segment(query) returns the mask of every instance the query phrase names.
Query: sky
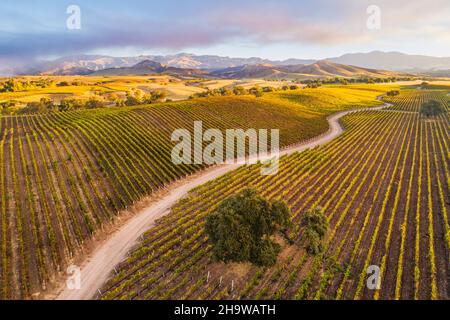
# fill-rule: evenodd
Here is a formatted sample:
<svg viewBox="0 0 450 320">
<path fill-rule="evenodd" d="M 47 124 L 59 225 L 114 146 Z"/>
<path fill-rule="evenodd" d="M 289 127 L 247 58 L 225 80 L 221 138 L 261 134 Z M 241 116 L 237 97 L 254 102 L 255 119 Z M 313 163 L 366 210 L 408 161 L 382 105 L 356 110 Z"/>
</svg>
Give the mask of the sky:
<svg viewBox="0 0 450 320">
<path fill-rule="evenodd" d="M 1 0 L 0 5 L 0 64 L 17 64 L 38 59 L 48 59 L 77 54 L 102 54 L 114 56 L 132 56 L 144 54 L 170 54 L 182 52 L 238 57 L 259 57 L 271 59 L 304 58 L 322 59 L 352 52 L 367 52 L 375 50 L 390 51 L 438 56 L 450 56 L 450 0 L 316 0 L 312 1 L 294 0 L 221 0 L 158 1 L 129 0 L 125 1 L 105 0 L 20 0 Z M 74 21 L 72 14 L 66 11 L 71 4 L 80 8 L 79 29 L 67 28 L 67 20 Z M 376 5 L 379 10 L 379 28 L 368 27 L 367 20 L 373 18 L 374 11 L 367 12 L 369 5 Z"/>
</svg>

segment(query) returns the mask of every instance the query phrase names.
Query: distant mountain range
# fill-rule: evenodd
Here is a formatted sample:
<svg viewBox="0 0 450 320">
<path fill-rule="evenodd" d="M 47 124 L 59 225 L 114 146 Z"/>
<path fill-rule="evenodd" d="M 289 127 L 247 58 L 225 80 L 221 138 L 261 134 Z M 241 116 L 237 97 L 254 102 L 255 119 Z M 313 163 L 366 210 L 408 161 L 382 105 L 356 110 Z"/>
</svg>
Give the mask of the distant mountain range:
<svg viewBox="0 0 450 320">
<path fill-rule="evenodd" d="M 181 68 L 169 66 L 165 66 L 158 62 L 150 60 L 144 60 L 130 67 L 109 68 L 103 69 L 96 71 L 91 71 L 90 75 L 97 76 L 110 76 L 117 75 L 115 76 L 126 75 L 137 75 L 160 74 L 172 74 L 180 76 L 191 77 L 197 77 L 208 76 L 209 73 L 205 71 L 200 69 L 188 68 Z"/>
<path fill-rule="evenodd" d="M 251 58 L 234 58 L 211 55 L 197 55 L 185 53 L 164 56 L 158 55 L 145 55 L 134 57 L 115 57 L 99 55 L 80 55 L 64 57 L 50 61 L 42 61 L 23 68 L 16 72 L 22 74 L 53 74 L 62 75 L 77 72 L 98 71 L 103 69 L 132 67 L 138 63 L 147 60 L 153 61 L 169 67 L 192 69 L 220 69 L 240 66 L 245 65 L 257 65 L 264 64 L 279 65 L 308 64 L 316 62 L 316 60 L 308 59 L 289 59 L 282 61 L 274 61 L 255 57 Z"/>
<path fill-rule="evenodd" d="M 329 77 L 385 77 L 407 75 L 402 73 L 397 72 L 363 68 L 339 64 L 324 60 L 305 65 L 300 64 L 296 65 L 282 65 L 278 66 L 269 64 L 262 64 L 248 65 L 218 69 L 205 69 L 181 68 L 162 65 L 161 63 L 149 60 L 144 60 L 130 67 L 108 68 L 95 71 L 90 71 L 87 69 L 69 69 L 65 71 L 73 70 L 85 75 L 96 76 L 112 76 L 135 75 L 168 74 L 181 77 L 192 77 L 237 79 L 250 78 L 291 79 L 309 79 Z M 65 74 L 64 72 L 55 73 L 59 75 Z"/>
<path fill-rule="evenodd" d="M 339 57 L 327 59 L 333 62 L 338 63 L 358 66 L 368 68 L 391 70 L 407 72 L 424 72 L 440 70 L 450 69 L 450 57 L 436 57 L 421 55 L 410 55 L 397 52 L 390 52 L 375 51 L 367 53 L 360 53 L 346 54 Z"/>
<path fill-rule="evenodd" d="M 115 57 L 99 55 L 80 55 L 60 58 L 52 61 L 40 61 L 15 72 L 21 74 L 65 75 L 76 74 L 84 75 L 89 74 L 105 74 L 117 72 L 123 74 L 133 71 L 144 74 L 145 65 L 138 66 L 143 60 L 161 64 L 161 68 L 167 68 L 159 72 L 199 75 L 203 73 L 194 70 L 201 70 L 216 75 L 221 74 L 225 77 L 231 77 L 248 74 L 255 76 L 259 73 L 260 77 L 280 76 L 284 73 L 310 74 L 320 76 L 353 74 L 355 72 L 369 75 L 373 73 L 378 74 L 378 70 L 388 70 L 412 73 L 437 74 L 447 73 L 450 68 L 450 57 L 436 57 L 417 55 L 411 55 L 395 52 L 388 52 L 375 51 L 367 53 L 354 53 L 326 59 L 327 63 L 333 63 L 348 66 L 344 67 L 332 66 L 332 69 L 341 69 L 328 72 L 329 66 L 319 60 L 305 59 L 270 60 L 255 57 L 251 58 L 234 58 L 211 55 L 197 55 L 186 53 L 182 53 L 174 55 L 149 55 L 133 57 Z M 354 70 L 350 68 L 364 68 L 368 70 Z M 114 71 L 110 69 L 120 69 Z"/>
</svg>

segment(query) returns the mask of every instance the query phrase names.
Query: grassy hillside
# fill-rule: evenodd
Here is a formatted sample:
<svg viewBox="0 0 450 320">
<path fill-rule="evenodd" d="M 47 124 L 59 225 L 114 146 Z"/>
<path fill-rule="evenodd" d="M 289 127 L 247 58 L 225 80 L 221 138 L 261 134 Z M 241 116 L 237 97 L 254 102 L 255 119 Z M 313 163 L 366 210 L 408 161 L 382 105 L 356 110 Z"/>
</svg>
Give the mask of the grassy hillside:
<svg viewBox="0 0 450 320">
<path fill-rule="evenodd" d="M 171 133 L 178 128 L 192 129 L 193 121 L 202 119 L 204 128 L 218 128 L 223 130 L 229 128 L 278 128 L 281 132 L 281 145 L 287 145 L 309 138 L 327 130 L 326 116 L 338 110 L 365 105 L 369 106 L 379 104 L 375 97 L 388 89 L 380 86 L 349 86 L 341 88 L 325 88 L 266 94 L 259 98 L 248 96 L 216 97 L 146 106 L 87 110 L 0 118 L 0 184 L 2 189 L 0 223 L 1 247 L 0 280 L 1 298 L 27 298 L 34 294 L 41 297 L 52 284 L 56 271 L 64 269 L 92 235 L 104 225 L 113 220 L 119 212 L 135 203 L 145 196 L 174 181 L 201 169 L 203 165 L 172 165 L 170 155 L 173 144 L 170 140 Z"/>
<path fill-rule="evenodd" d="M 294 66 L 294 70 L 290 70 L 288 65 L 288 67 L 284 68 L 288 71 L 297 72 L 295 73 L 303 74 L 334 77 L 338 76 L 349 77 L 382 77 L 401 76 L 402 73 L 383 70 L 370 69 L 366 68 L 358 67 L 350 65 L 339 64 L 326 60 L 322 60 L 315 63 L 309 65 L 301 66 Z"/>
<path fill-rule="evenodd" d="M 363 68 L 349 65 L 337 64 L 327 60 L 322 60 L 320 61 L 306 65 L 296 65 L 276 66 L 269 64 L 245 65 L 223 69 L 213 71 L 211 74 L 218 77 L 239 79 L 246 78 L 294 79 L 305 79 L 317 77 L 354 77 L 381 77 L 404 76 L 408 75 L 400 72 L 396 72 L 381 70 Z"/>
<path fill-rule="evenodd" d="M 363 111 L 345 117 L 342 122 L 348 131 L 326 145 L 282 158 L 278 175 L 261 176 L 258 165 L 241 167 L 237 170 L 193 190 L 188 197 L 174 206 L 169 214 L 161 219 L 157 226 L 148 231 L 139 245 L 120 266 L 102 290 L 102 299 L 398 299 L 449 299 L 449 267 L 448 252 L 450 244 L 449 214 L 449 146 L 448 128 L 450 119 L 448 113 L 434 119 L 424 119 L 414 112 Z M 291 237 L 298 242 L 304 231 L 300 224 L 301 218 L 306 210 L 319 205 L 324 208 L 330 228 L 323 242 L 324 252 L 315 256 L 308 255 L 299 243 L 293 245 L 276 238 L 283 248 L 274 267 L 265 268 L 243 263 L 214 263 L 204 226 L 205 217 L 216 209 L 222 200 L 248 187 L 254 188 L 271 201 L 282 199 L 290 206 L 295 227 L 291 231 Z M 380 266 L 381 291 L 368 290 L 365 284 L 368 265 Z M 419 101 L 430 98 L 427 92 L 416 91 L 420 99 L 400 98 L 395 103 L 412 106 L 408 110 L 417 110 Z M 304 101 L 312 97 L 301 96 L 297 101 Z M 295 101 L 295 97 L 282 97 Z"/>
</svg>

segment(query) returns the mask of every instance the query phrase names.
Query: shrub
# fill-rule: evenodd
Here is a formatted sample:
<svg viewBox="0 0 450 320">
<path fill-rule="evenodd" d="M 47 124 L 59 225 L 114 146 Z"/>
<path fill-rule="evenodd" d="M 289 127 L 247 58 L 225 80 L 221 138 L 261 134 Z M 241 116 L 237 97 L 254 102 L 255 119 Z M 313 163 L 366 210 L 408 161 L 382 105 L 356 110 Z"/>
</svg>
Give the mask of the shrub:
<svg viewBox="0 0 450 320">
<path fill-rule="evenodd" d="M 18 111 L 18 114 L 30 114 L 45 113 L 50 112 L 54 110 L 55 106 L 51 100 L 47 98 L 41 98 L 40 101 L 31 102 L 27 103 L 26 107 L 23 108 Z"/>
<path fill-rule="evenodd" d="M 263 91 L 259 86 L 255 86 L 250 89 L 249 88 L 249 93 L 255 95 L 255 97 L 261 97 L 263 92 Z"/>
<path fill-rule="evenodd" d="M 445 108 L 443 103 L 441 101 L 433 100 L 428 100 L 430 101 L 423 102 L 421 106 L 420 113 L 422 116 L 429 117 L 433 117 L 445 112 Z"/>
<path fill-rule="evenodd" d="M 84 107 L 84 102 L 80 100 L 67 98 L 68 99 L 65 99 L 61 100 L 59 107 L 58 105 L 58 110 L 61 111 L 68 111 L 80 109 Z"/>
<path fill-rule="evenodd" d="M 301 224 L 305 229 L 302 241 L 307 252 L 312 255 L 315 255 L 322 252 L 323 248 L 322 244 L 322 240 L 326 233 L 328 229 L 328 222 L 323 210 L 320 206 L 307 211 L 303 216 L 301 220 Z"/>
<path fill-rule="evenodd" d="M 233 90 L 233 93 L 236 95 L 244 95 L 248 93 L 246 89 L 244 87 L 240 86 L 236 86 Z"/>
<path fill-rule="evenodd" d="M 94 97 L 91 97 L 85 104 L 85 108 L 90 109 L 101 108 L 105 106 L 105 103 L 101 100 L 98 99 Z"/>
<path fill-rule="evenodd" d="M 392 90 L 387 92 L 387 96 L 396 96 L 400 94 L 401 93 L 397 90 Z"/>
</svg>

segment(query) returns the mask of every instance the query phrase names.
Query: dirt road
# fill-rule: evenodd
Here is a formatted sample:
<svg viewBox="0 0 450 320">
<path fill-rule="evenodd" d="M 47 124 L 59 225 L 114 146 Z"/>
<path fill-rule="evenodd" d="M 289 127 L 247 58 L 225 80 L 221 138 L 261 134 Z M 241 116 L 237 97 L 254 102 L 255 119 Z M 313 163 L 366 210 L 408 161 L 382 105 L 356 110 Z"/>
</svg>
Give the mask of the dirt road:
<svg viewBox="0 0 450 320">
<path fill-rule="evenodd" d="M 179 183 L 162 198 L 156 201 L 151 205 L 137 213 L 131 218 L 119 229 L 94 250 L 81 267 L 81 288 L 77 290 L 71 290 L 65 285 L 60 291 L 56 299 L 63 300 L 84 300 L 93 298 L 101 287 L 106 281 L 116 265 L 120 263 L 127 255 L 130 249 L 137 244 L 140 236 L 154 225 L 155 220 L 168 213 L 174 204 L 187 195 L 190 190 L 239 167 L 241 165 L 235 164 L 215 166 L 197 174 L 193 177 L 187 178 Z M 359 111 L 365 109 L 355 109 L 337 113 L 328 117 L 329 129 L 327 132 L 307 141 L 294 145 L 280 151 L 280 156 L 297 152 L 320 145 L 327 143 L 341 134 L 343 130 L 339 123 L 340 118 L 349 113 Z M 371 110 L 378 110 L 391 105 L 386 103 L 379 107 L 371 108 Z"/>
</svg>

